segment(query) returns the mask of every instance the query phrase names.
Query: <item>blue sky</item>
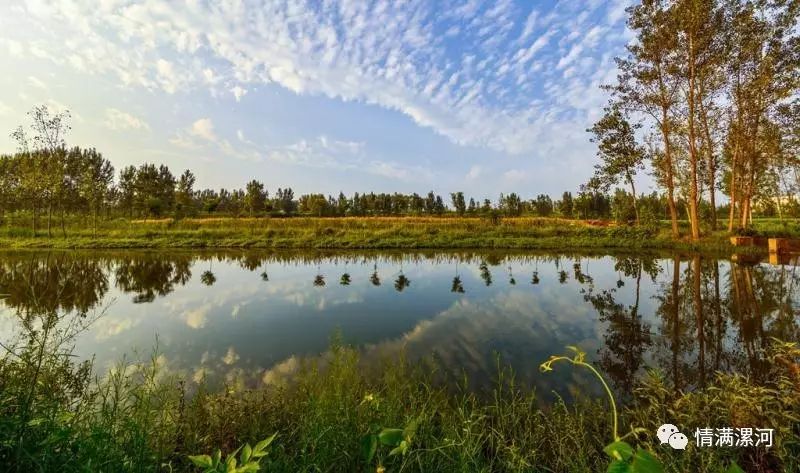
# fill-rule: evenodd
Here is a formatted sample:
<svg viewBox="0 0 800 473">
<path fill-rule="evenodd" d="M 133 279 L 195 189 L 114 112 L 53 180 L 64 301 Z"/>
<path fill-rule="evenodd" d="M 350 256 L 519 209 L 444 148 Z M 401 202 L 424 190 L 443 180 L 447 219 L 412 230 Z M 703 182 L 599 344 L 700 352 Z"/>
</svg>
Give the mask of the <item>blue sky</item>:
<svg viewBox="0 0 800 473">
<path fill-rule="evenodd" d="M 70 144 L 98 147 L 118 168 L 147 161 L 168 163 L 175 171 L 194 169 L 200 187 L 242 187 L 251 177 L 264 181 L 270 191 L 291 185 L 297 192 L 381 191 L 416 192 L 461 190 L 480 198 L 516 191 L 526 197 L 575 189 L 590 176 L 596 153 L 585 130 L 597 118 L 608 97 L 598 87 L 616 77 L 613 59 L 632 37 L 625 27 L 625 1 L 442 0 L 312 1 L 228 0 L 224 1 L 32 0 L 0 3 L 0 132 L 0 152 L 15 150 L 7 133 L 25 120 L 24 113 L 39 102 L 71 109 L 73 116 Z"/>
</svg>

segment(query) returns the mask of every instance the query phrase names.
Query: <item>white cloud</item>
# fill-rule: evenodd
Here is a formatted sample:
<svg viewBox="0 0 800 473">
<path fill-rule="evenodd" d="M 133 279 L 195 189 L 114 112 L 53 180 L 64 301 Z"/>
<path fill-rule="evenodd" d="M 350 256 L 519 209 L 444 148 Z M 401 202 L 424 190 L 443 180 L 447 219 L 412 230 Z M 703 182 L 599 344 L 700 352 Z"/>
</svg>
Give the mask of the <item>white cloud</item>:
<svg viewBox="0 0 800 473">
<path fill-rule="evenodd" d="M 507 171 L 502 175 L 506 180 L 515 182 L 523 180 L 527 177 L 527 174 L 523 171 L 515 169 Z"/>
<path fill-rule="evenodd" d="M 39 89 L 43 90 L 47 90 L 48 88 L 46 84 L 41 80 L 38 78 L 34 76 L 29 76 L 28 79 L 28 83 L 32 86 Z"/>
<path fill-rule="evenodd" d="M 407 179 L 409 176 L 409 171 L 394 163 L 382 162 L 374 162 L 369 164 L 368 171 L 373 174 L 396 179 Z"/>
<path fill-rule="evenodd" d="M 471 166 L 468 172 L 465 177 L 468 180 L 474 180 L 476 179 L 482 174 L 483 170 L 481 166 L 477 165 L 472 165 L 474 166 Z"/>
<path fill-rule="evenodd" d="M 243 96 L 247 94 L 247 89 L 245 89 L 237 85 L 229 90 L 234 95 L 236 102 L 239 102 Z"/>
<path fill-rule="evenodd" d="M 108 128 L 112 130 L 150 130 L 149 124 L 145 121 L 128 113 L 115 108 L 108 108 L 105 112 L 105 120 L 104 125 Z"/>
<path fill-rule="evenodd" d="M 189 133 L 193 136 L 198 137 L 204 139 L 208 141 L 215 141 L 217 137 L 214 130 L 214 126 L 212 120 L 209 118 L 201 118 L 194 122 L 190 128 Z"/>
<path fill-rule="evenodd" d="M 188 150 L 195 150 L 199 149 L 203 146 L 191 138 L 182 133 L 179 133 L 174 136 L 168 139 L 169 143 L 177 147 Z"/>
<path fill-rule="evenodd" d="M 176 92 L 181 85 L 181 81 L 176 72 L 173 64 L 169 61 L 162 59 L 158 59 L 156 62 L 157 80 L 165 92 L 172 94 Z"/>
<path fill-rule="evenodd" d="M 24 50 L 23 46 L 21 42 L 9 39 L 4 39 L 0 38 L 0 45 L 5 45 L 6 48 L 11 56 L 22 57 Z"/>
<path fill-rule="evenodd" d="M 574 44 L 566 55 L 560 59 L 556 66 L 557 69 L 563 69 L 573 62 L 580 55 L 583 50 L 582 44 Z"/>
<path fill-rule="evenodd" d="M 632 4 L 630 0 L 617 0 L 611 3 L 608 13 L 608 24 L 614 24 L 618 22 L 625 17 L 625 9 Z"/>
<path fill-rule="evenodd" d="M 212 120 L 205 118 L 196 121 L 185 131 L 178 132 L 170 141 L 174 146 L 196 150 L 210 144 L 223 154 L 238 159 L 253 161 L 271 160 L 277 162 L 312 168 L 361 171 L 370 174 L 402 180 L 416 181 L 432 179 L 433 173 L 426 167 L 374 159 L 370 160 L 365 159 L 365 143 L 361 142 L 333 139 L 325 135 L 321 135 L 314 139 L 301 139 L 285 145 L 265 147 L 248 140 L 241 129 L 236 131 L 237 142 L 233 143 L 216 135 Z"/>
<path fill-rule="evenodd" d="M 78 70 L 116 76 L 123 85 L 159 89 L 171 94 L 194 88 L 210 88 L 213 93 L 232 93 L 240 101 L 246 92 L 242 84 L 277 84 L 296 93 L 359 101 L 399 112 L 459 144 L 491 148 L 512 153 L 538 153 L 539 144 L 561 127 L 586 128 L 586 110 L 602 106 L 593 101 L 574 114 L 567 101 L 579 101 L 595 84 L 586 77 L 587 71 L 613 68 L 611 57 L 598 57 L 599 53 L 626 40 L 622 35 L 604 35 L 600 31 L 586 35 L 590 19 L 604 15 L 609 26 L 623 19 L 625 2 L 581 4 L 567 1 L 533 11 L 525 3 L 473 1 L 443 5 L 425 0 L 301 3 L 278 0 L 241 0 L 237 2 L 191 2 L 184 4 L 155 0 L 147 3 L 109 2 L 100 6 L 89 0 L 53 3 L 30 2 L 24 14 L 11 9 L 0 10 L 20 25 L 17 31 L 48 32 L 27 43 L 21 32 L 7 39 L 26 45 L 32 55 L 68 65 Z M 568 70 L 569 82 L 565 83 L 560 71 Z M 602 15 L 590 15 L 594 9 L 601 9 Z"/>
<path fill-rule="evenodd" d="M 357 154 L 362 152 L 365 147 L 365 143 L 361 142 L 336 140 L 331 140 L 325 135 L 318 136 L 318 142 L 323 149 L 337 153 L 342 153 Z"/>
<path fill-rule="evenodd" d="M 206 83 L 211 84 L 217 83 L 218 79 L 213 70 L 209 68 L 206 68 L 202 70 L 202 74 L 204 79 Z"/>
</svg>

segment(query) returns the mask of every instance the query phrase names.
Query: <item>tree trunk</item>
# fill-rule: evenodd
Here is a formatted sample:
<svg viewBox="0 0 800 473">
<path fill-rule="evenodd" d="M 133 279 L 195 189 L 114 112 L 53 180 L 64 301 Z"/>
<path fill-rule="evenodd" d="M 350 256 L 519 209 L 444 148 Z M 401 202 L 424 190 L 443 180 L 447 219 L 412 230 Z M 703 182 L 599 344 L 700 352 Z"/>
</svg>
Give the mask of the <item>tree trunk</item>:
<svg viewBox="0 0 800 473">
<path fill-rule="evenodd" d="M 664 143 L 665 162 L 666 172 L 666 182 L 669 212 L 670 212 L 672 235 L 676 239 L 680 237 L 678 222 L 678 213 L 676 207 L 674 196 L 674 172 L 671 149 L 669 117 L 669 107 L 670 101 L 667 94 L 660 63 L 657 67 L 661 108 L 661 122 L 660 126 Z"/>
<path fill-rule="evenodd" d="M 666 174 L 667 196 L 668 206 L 671 222 L 672 234 L 673 238 L 680 238 L 680 233 L 678 223 L 678 215 L 674 195 L 674 172 L 671 153 L 671 144 L 669 141 L 669 127 L 665 121 L 662 126 L 662 133 L 665 144 L 665 158 Z M 664 106 L 662 115 L 663 119 L 667 121 L 667 110 Z"/>
<path fill-rule="evenodd" d="M 690 167 L 690 179 L 689 214 L 692 241 L 700 239 L 700 233 L 698 213 L 698 159 L 696 147 L 695 124 L 695 64 L 694 39 L 692 34 L 689 34 L 688 41 L 688 46 L 689 78 L 687 99 L 688 101 L 688 136 Z"/>
<path fill-rule="evenodd" d="M 731 175 L 730 174 L 729 209 L 728 233 L 733 231 L 735 217 L 736 203 L 736 178 L 737 168 L 738 146 L 738 141 L 734 147 L 731 163 L 730 171 Z"/>
<path fill-rule="evenodd" d="M 684 210 L 686 211 L 687 220 L 691 221 L 691 214 L 690 207 L 687 202 L 687 205 L 684 206 Z"/>
<path fill-rule="evenodd" d="M 743 204 L 741 208 L 741 219 L 740 223 L 742 228 L 747 228 L 751 219 L 751 211 L 753 190 L 755 175 L 754 162 L 749 172 L 748 181 L 745 186 L 743 196 L 742 194 Z"/>
<path fill-rule="evenodd" d="M 751 199 L 747 198 L 743 200 L 743 204 L 741 209 L 740 224 L 740 228 L 747 228 L 748 224 L 748 215 L 750 211 L 750 200 Z"/>
<path fill-rule="evenodd" d="M 636 223 L 637 227 L 640 223 L 640 218 L 638 209 L 636 193 L 635 186 L 632 176 L 628 173 L 627 177 L 631 187 L 633 202 L 634 209 L 635 213 Z"/>
<path fill-rule="evenodd" d="M 709 201 L 711 209 L 711 230 L 714 231 L 717 229 L 717 214 L 715 194 L 716 176 L 716 163 L 714 157 L 714 151 L 708 121 L 708 111 L 701 99 L 698 104 L 702 122 L 703 130 L 705 137 L 707 152 L 709 183 Z M 701 94 L 704 95 L 702 85 L 701 86 Z"/>
<path fill-rule="evenodd" d="M 52 221 L 52 204 L 48 202 L 48 212 L 47 227 L 48 237 L 52 237 L 51 225 Z"/>
</svg>

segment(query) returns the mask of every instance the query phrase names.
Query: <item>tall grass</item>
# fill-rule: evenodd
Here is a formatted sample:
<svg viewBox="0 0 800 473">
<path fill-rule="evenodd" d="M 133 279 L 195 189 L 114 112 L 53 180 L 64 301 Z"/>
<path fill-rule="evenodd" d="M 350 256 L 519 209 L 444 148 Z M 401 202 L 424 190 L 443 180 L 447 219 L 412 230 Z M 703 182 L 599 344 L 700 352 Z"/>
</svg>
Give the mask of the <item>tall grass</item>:
<svg viewBox="0 0 800 473">
<path fill-rule="evenodd" d="M 641 227 L 615 226 L 600 222 L 586 222 L 565 219 L 524 217 L 502 219 L 498 221 L 476 217 L 367 217 L 325 218 L 295 217 L 291 218 L 218 218 L 136 221 L 121 219 L 103 221 L 95 233 L 93 228 L 82 225 L 79 220 L 70 221 L 64 238 L 59 230 L 50 238 L 44 232 L 34 237 L 21 220 L 0 227 L 0 247 L 113 248 L 204 247 L 229 248 L 313 248 L 362 249 L 483 248 L 536 249 L 601 248 L 659 248 L 704 249 L 731 251 L 724 233 L 716 233 L 697 243 L 673 239 L 666 224 Z"/>
<path fill-rule="evenodd" d="M 609 407 L 604 399 L 580 399 L 571 405 L 561 401 L 542 409 L 535 393 L 516 383 L 512 373 L 504 370 L 493 391 L 481 394 L 434 384 L 431 365 L 411 364 L 402 358 L 386 360 L 379 371 L 365 371 L 359 362 L 360 352 L 334 341 L 324 365 L 307 360 L 290 383 L 250 390 L 186 391 L 182 380 L 166 372 L 158 352 L 144 361 L 121 360 L 106 376 L 95 378 L 88 363 L 76 363 L 68 350 L 43 351 L 37 342 L 21 345 L 0 360 L 0 464 L 9 471 L 195 471 L 189 456 L 213 451 L 232 452 L 246 443 L 253 443 L 278 433 L 268 455 L 261 459 L 262 472 L 301 472 L 415 471 L 422 472 L 571 472 L 604 471 L 609 459 L 603 451 L 613 427 Z M 654 453 L 670 472 L 718 472 L 735 461 L 749 472 L 796 471 L 800 468 L 800 372 L 800 348 L 791 344 L 776 344 L 772 352 L 767 386 L 755 386 L 737 375 L 719 374 L 710 388 L 690 393 L 678 393 L 654 372 L 639 385 L 633 400 L 619 413 L 620 432 L 636 427 L 644 432 L 625 440 Z M 696 427 L 749 426 L 776 429 L 773 449 L 690 448 L 682 452 L 658 445 L 654 435 L 657 427 L 669 421 L 689 433 Z M 373 456 L 364 455 L 364 437 L 388 427 L 408 433 L 404 454 L 392 455 L 384 448 L 376 448 Z"/>
</svg>

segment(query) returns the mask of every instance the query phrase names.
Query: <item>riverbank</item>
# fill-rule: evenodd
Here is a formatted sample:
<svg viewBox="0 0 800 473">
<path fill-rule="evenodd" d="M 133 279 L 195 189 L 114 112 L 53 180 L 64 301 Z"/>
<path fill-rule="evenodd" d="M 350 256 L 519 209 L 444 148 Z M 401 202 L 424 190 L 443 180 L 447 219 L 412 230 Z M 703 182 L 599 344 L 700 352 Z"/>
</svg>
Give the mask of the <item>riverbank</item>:
<svg viewBox="0 0 800 473">
<path fill-rule="evenodd" d="M 685 239 L 673 239 L 667 226 L 633 227 L 612 225 L 608 223 L 546 218 L 505 218 L 495 222 L 481 218 L 425 218 L 421 217 L 319 218 L 296 217 L 292 218 L 221 218 L 143 221 L 121 219 L 102 221 L 96 230 L 72 221 L 62 234 L 61 227 L 51 229 L 52 236 L 40 230 L 35 237 L 27 227 L 13 226 L 0 228 L 0 248 L 106 249 L 207 248 L 319 249 L 516 249 L 532 250 L 621 249 L 658 249 L 712 252 L 722 254 L 737 252 L 760 252 L 753 248 L 736 248 L 731 246 L 726 232 L 713 233 L 696 242 Z"/>
<path fill-rule="evenodd" d="M 223 455 L 277 434 L 261 462 L 262 471 L 421 472 L 604 471 L 612 460 L 607 446 L 614 438 L 613 412 L 605 401 L 585 399 L 569 406 L 561 401 L 546 409 L 539 406 L 536 394 L 514 384 L 512 374 L 506 371 L 493 391 L 483 396 L 435 386 L 429 379 L 435 365 L 411 365 L 402 358 L 385 361 L 379 373 L 362 369 L 357 350 L 334 344 L 321 364 L 300 362 L 291 383 L 271 383 L 255 390 L 241 390 L 231 386 L 219 393 L 204 390 L 188 395 L 181 377 L 169 373 L 167 361 L 157 354 L 141 362 L 121 362 L 104 378 L 95 381 L 88 366 L 71 360 L 69 354 L 41 352 L 34 345 L 17 353 L 21 356 L 0 358 L 0 460 L 13 471 L 196 471 L 188 457 L 221 450 Z M 800 356 L 796 347 L 780 343 L 770 350 L 770 359 L 782 361 L 768 365 L 770 386 L 754 386 L 738 375 L 718 374 L 706 388 L 685 394 L 668 385 L 658 374 L 652 374 L 639 384 L 633 401 L 619 413 L 619 436 L 638 428 L 617 450 L 630 457 L 630 445 L 641 450 L 633 458 L 643 458 L 638 467 L 613 471 L 658 472 L 741 472 L 730 465 L 735 462 L 747 471 L 794 471 L 800 464 L 797 448 L 800 437 L 789 421 L 800 399 L 797 375 L 790 369 Z M 773 448 L 694 448 L 693 429 L 711 426 L 749 426 L 774 429 Z M 663 422 L 675 423 L 691 438 L 687 451 L 673 450 L 659 443 L 654 434 Z M 549 366 L 555 370 L 582 369 L 564 362 Z"/>
</svg>

